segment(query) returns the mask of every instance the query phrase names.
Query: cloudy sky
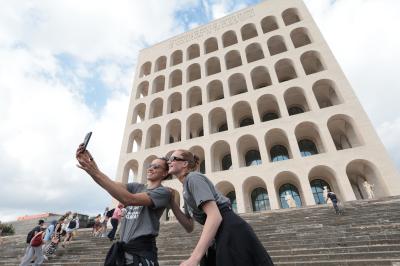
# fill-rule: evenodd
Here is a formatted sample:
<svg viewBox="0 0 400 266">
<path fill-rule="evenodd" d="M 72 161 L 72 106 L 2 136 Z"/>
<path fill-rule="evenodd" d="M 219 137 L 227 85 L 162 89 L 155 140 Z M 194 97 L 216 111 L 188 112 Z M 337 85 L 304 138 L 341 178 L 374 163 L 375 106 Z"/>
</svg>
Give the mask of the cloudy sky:
<svg viewBox="0 0 400 266">
<path fill-rule="evenodd" d="M 12 220 L 19 215 L 72 210 L 90 214 L 99 213 L 110 201 L 110 197 L 75 165 L 74 151 L 87 131 L 95 131 L 89 146 L 102 170 L 113 178 L 115 174 L 136 62 L 139 50 L 214 19 L 259 2 L 259 0 L 189 0 L 103 1 L 53 0 L 43 1 L 16 0 L 1 2 L 0 19 L 0 221 Z M 400 106 L 397 102 L 400 98 L 399 62 L 400 58 L 400 38 L 398 34 L 400 0 L 304 0 L 352 85 L 394 162 L 400 169 Z"/>
</svg>

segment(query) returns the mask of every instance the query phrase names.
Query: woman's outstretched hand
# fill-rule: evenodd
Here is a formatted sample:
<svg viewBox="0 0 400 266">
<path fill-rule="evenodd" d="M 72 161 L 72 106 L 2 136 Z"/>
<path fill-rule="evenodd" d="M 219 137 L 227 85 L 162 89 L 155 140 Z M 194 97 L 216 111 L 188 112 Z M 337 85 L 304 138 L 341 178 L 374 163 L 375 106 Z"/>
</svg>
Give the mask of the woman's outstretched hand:
<svg viewBox="0 0 400 266">
<path fill-rule="evenodd" d="M 92 156 L 88 150 L 84 149 L 83 144 L 81 144 L 78 148 L 76 152 L 76 158 L 78 161 L 77 167 L 82 169 L 86 171 L 89 175 L 93 176 L 97 173 L 99 172 L 98 166 L 97 165 Z"/>
</svg>

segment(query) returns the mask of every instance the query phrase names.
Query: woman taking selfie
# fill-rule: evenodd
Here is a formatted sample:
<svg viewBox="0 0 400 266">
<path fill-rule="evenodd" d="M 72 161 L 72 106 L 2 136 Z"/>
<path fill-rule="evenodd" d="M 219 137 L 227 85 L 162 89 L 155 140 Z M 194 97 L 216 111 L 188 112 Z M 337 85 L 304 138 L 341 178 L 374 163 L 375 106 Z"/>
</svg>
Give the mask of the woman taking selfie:
<svg viewBox="0 0 400 266">
<path fill-rule="evenodd" d="M 241 218 L 232 211 L 229 199 L 221 195 L 207 177 L 196 171 L 199 163 L 199 158 L 188 151 L 184 150 L 175 150 L 169 159 L 169 173 L 175 175 L 183 185 L 183 193 L 185 214 L 183 213 L 175 202 L 171 200 L 171 207 L 175 216 L 182 226 L 189 232 L 193 231 L 193 219 L 204 226 L 199 240 L 195 248 L 188 259 L 180 264 L 180 266 L 197 266 L 201 261 L 201 265 L 233 266 L 260 266 L 273 265 L 273 262 L 250 226 Z M 215 239 L 215 258 L 210 256 L 202 258 L 209 248 L 208 253 L 213 253 L 212 249 L 209 249 Z"/>
<path fill-rule="evenodd" d="M 147 185 L 138 183 L 133 183 L 123 184 L 112 180 L 99 170 L 90 153 L 81 145 L 76 152 L 76 157 L 79 163 L 78 167 L 86 171 L 93 179 L 97 183 L 111 195 L 125 206 L 126 212 L 120 228 L 120 241 L 113 244 L 108 253 L 106 260 L 105 265 L 128 265 L 132 266 L 145 265 L 158 265 L 156 241 L 160 224 L 159 220 L 165 208 L 169 203 L 171 195 L 169 190 L 161 185 L 161 182 L 169 176 L 167 160 L 163 158 L 157 158 L 147 167 Z"/>
</svg>

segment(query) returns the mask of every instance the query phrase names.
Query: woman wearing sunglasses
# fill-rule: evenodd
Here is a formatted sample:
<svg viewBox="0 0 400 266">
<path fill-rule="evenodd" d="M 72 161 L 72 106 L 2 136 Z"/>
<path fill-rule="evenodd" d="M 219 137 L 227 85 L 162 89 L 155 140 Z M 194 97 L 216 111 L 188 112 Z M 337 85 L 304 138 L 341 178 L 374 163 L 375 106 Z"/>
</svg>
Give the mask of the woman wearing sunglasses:
<svg viewBox="0 0 400 266">
<path fill-rule="evenodd" d="M 185 214 L 183 213 L 175 202 L 171 200 L 171 207 L 175 216 L 182 226 L 190 233 L 193 229 L 193 220 L 195 220 L 204 226 L 199 240 L 195 248 L 188 259 L 180 264 L 180 266 L 196 266 L 200 263 L 202 265 L 233 266 L 258 266 L 273 265 L 273 262 L 250 226 L 241 218 L 232 211 L 229 199 L 220 194 L 207 177 L 196 171 L 199 164 L 199 158 L 186 150 L 175 150 L 169 159 L 169 173 L 175 175 L 183 185 L 183 193 Z"/>
<path fill-rule="evenodd" d="M 162 186 L 160 182 L 169 177 L 167 159 L 163 158 L 158 158 L 152 161 L 147 170 L 147 184 L 133 183 L 123 184 L 112 180 L 100 171 L 89 151 L 85 150 L 81 144 L 76 153 L 76 157 L 79 163 L 78 167 L 86 171 L 93 179 L 97 183 L 109 193 L 113 197 L 125 206 L 126 212 L 120 226 L 120 241 L 113 244 L 108 253 L 106 258 L 105 265 L 128 265 L 132 266 L 145 265 L 158 265 L 156 241 L 160 224 L 159 220 L 166 206 L 169 205 L 171 194 L 170 190 Z"/>
</svg>

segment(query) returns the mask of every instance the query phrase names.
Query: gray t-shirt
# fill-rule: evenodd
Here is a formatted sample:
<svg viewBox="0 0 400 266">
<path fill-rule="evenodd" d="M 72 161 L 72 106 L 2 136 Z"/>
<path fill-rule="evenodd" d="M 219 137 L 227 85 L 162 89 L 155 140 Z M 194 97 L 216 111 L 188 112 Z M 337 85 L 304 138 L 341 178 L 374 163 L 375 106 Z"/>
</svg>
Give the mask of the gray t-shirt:
<svg viewBox="0 0 400 266">
<path fill-rule="evenodd" d="M 146 192 L 151 199 L 154 205 L 152 206 L 129 206 L 125 207 L 126 213 L 121 222 L 120 234 L 121 238 L 120 240 L 126 243 L 141 236 L 148 235 L 152 235 L 157 236 L 159 232 L 159 228 L 160 224 L 159 220 L 165 208 L 169 203 L 171 195 L 170 191 L 166 188 L 162 186 L 152 189 L 147 189 L 144 184 L 136 183 L 128 183 L 127 186 L 128 191 L 132 193 L 137 193 Z"/>
<path fill-rule="evenodd" d="M 206 219 L 206 215 L 202 209 L 201 205 L 208 201 L 215 201 L 218 207 L 229 204 L 230 202 L 228 198 L 224 196 L 218 191 L 215 188 L 211 181 L 207 177 L 202 174 L 198 172 L 190 172 L 186 177 L 183 186 L 183 193 L 185 213 L 191 216 L 198 222 L 204 226 Z"/>
</svg>

